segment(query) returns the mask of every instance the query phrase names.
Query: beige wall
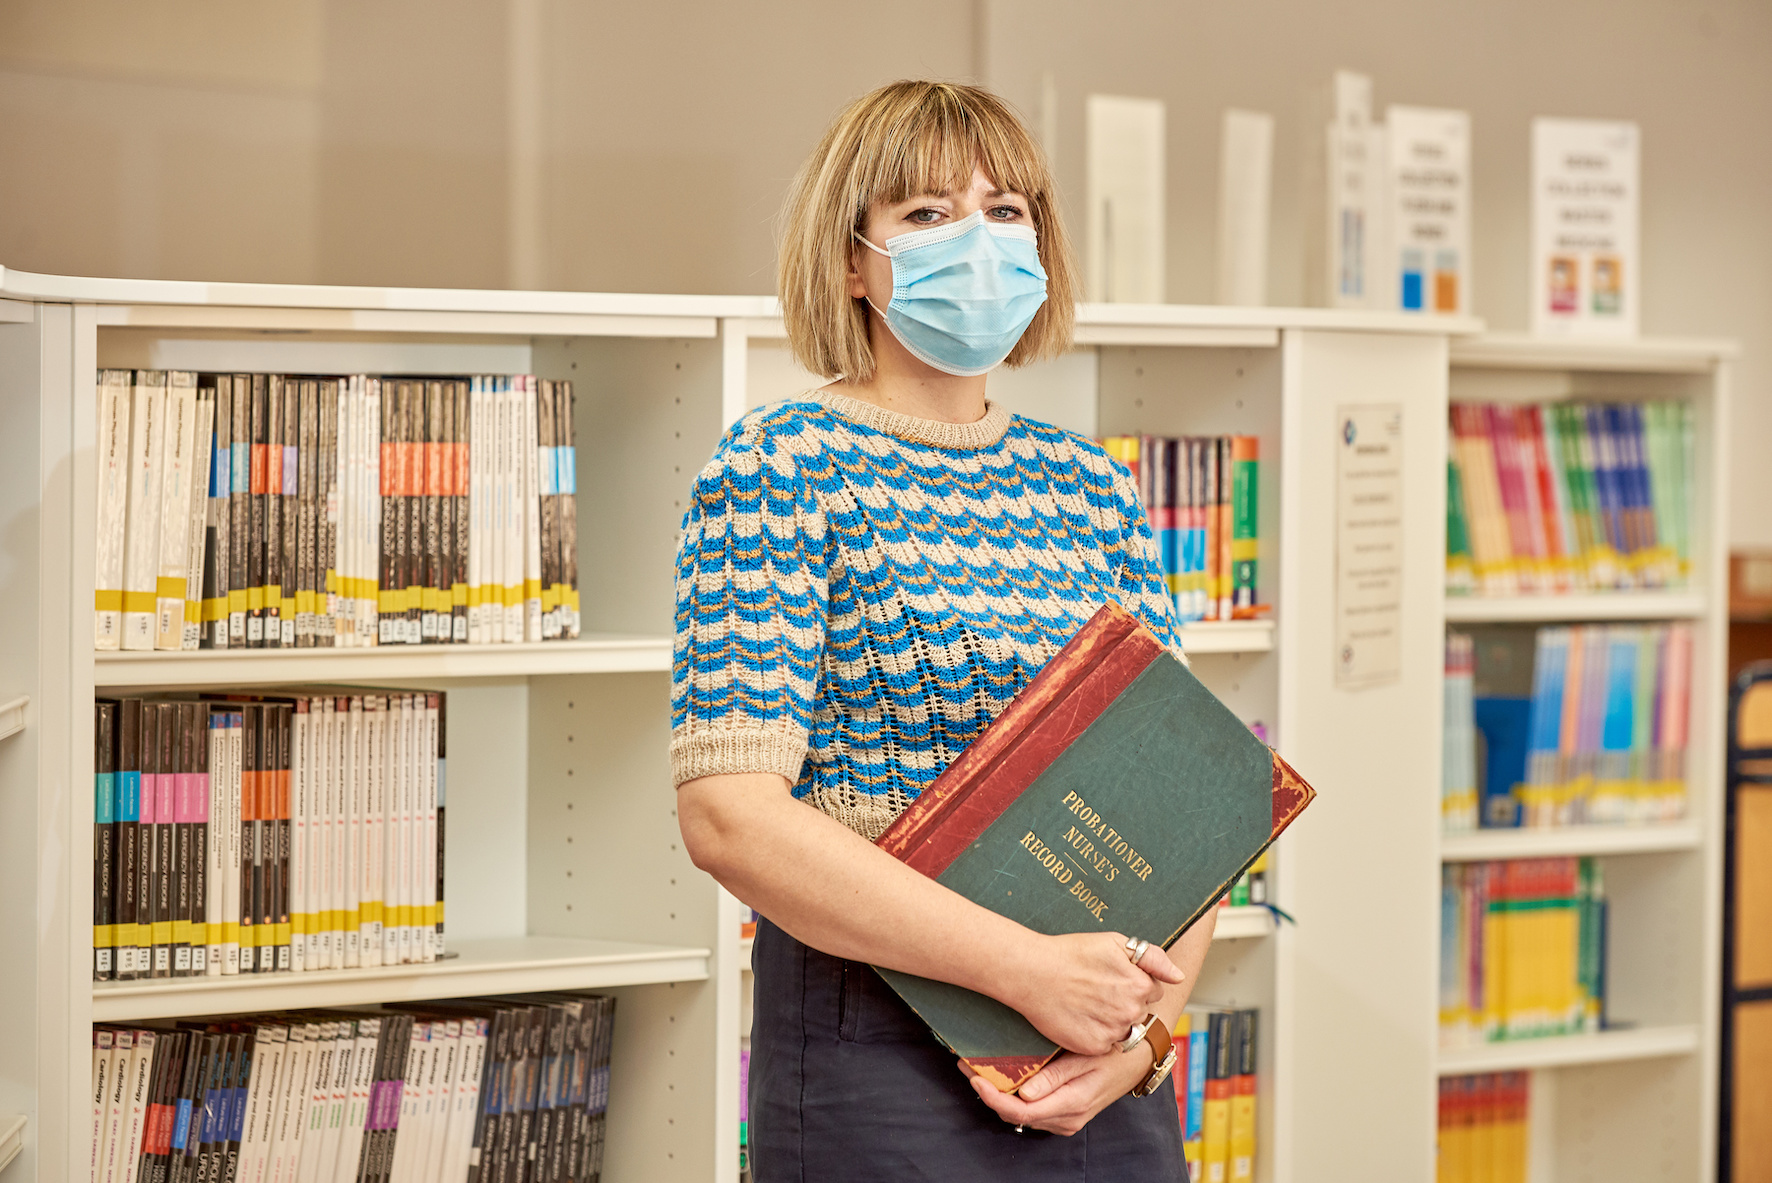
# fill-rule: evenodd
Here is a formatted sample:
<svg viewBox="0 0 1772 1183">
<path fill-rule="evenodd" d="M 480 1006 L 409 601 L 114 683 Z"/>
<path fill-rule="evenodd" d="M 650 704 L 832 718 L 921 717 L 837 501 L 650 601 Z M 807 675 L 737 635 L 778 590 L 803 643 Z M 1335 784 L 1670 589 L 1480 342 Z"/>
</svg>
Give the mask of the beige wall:
<svg viewBox="0 0 1772 1183">
<path fill-rule="evenodd" d="M 895 76 L 981 77 L 1040 119 L 1043 76 L 1056 96 L 1056 157 L 1062 187 L 1081 196 L 1083 97 L 1090 91 L 1155 96 L 1168 102 L 1170 299 L 1211 298 L 1219 112 L 1235 104 L 1277 116 L 1270 299 L 1290 303 L 1303 297 L 1299 185 L 1304 95 L 1339 65 L 1371 73 L 1380 101 L 1466 107 L 1475 122 L 1475 305 L 1495 328 L 1526 326 L 1528 123 L 1534 114 L 1634 118 L 1644 126 L 1644 331 L 1740 338 L 1733 536 L 1740 543 L 1772 544 L 1772 468 L 1759 457 L 1772 436 L 1772 4 L 1748 0 L 1500 0 L 1462 5 L 1404 0 L 1254 0 L 1238 4 L 1009 0 L 869 6 L 802 0 L 743 3 L 591 3 L 568 0 L 286 0 L 274 6 L 206 0 L 0 0 L 0 264 L 33 271 L 187 278 L 750 293 L 772 288 L 772 221 L 787 178 L 844 98 Z"/>
</svg>

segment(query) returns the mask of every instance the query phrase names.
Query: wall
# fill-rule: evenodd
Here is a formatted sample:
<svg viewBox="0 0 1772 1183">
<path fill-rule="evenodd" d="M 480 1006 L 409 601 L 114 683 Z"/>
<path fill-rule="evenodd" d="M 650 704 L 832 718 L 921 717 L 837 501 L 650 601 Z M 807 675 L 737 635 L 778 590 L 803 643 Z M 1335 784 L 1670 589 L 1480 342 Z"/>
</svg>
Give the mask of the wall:
<svg viewBox="0 0 1772 1183">
<path fill-rule="evenodd" d="M 561 0 L 224 3 L 220 0 L 7 0 L 0 4 L 0 263 L 30 271 L 216 279 L 746 293 L 772 288 L 772 221 L 793 170 L 843 99 L 896 76 L 980 77 L 1018 103 L 1036 126 L 1051 125 L 1061 187 L 1081 197 L 1083 96 L 1093 91 L 1159 97 L 1168 103 L 1169 299 L 1211 299 L 1219 113 L 1234 104 L 1277 116 L 1269 291 L 1275 304 L 1303 298 L 1300 182 L 1304 96 L 1339 66 L 1371 73 L 1379 101 L 1466 107 L 1475 121 L 1475 310 L 1498 329 L 1527 325 L 1528 127 L 1534 114 L 1634 118 L 1644 126 L 1644 332 L 1739 338 L 1733 536 L 1738 543 L 1772 544 L 1772 470 L 1757 455 L 1772 433 L 1772 173 L 1772 7 L 1755 0 L 1250 0 L 1239 4 L 974 0 L 970 6 L 916 0 L 882 9 L 804 0 L 631 4 Z"/>
</svg>

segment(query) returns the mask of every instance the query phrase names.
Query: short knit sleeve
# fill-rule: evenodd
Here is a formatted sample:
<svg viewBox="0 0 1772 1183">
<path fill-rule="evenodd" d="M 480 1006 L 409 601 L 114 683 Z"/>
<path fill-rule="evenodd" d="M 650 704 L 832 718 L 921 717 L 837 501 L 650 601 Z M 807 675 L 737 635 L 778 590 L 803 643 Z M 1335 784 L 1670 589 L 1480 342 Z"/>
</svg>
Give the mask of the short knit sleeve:
<svg viewBox="0 0 1772 1183">
<path fill-rule="evenodd" d="M 826 520 L 792 455 L 739 424 L 696 479 L 677 557 L 671 765 L 675 784 L 706 775 L 773 772 L 795 783 L 805 762 L 823 649 L 827 600 Z"/>
<path fill-rule="evenodd" d="M 1131 475 L 1116 461 L 1110 461 L 1114 468 L 1113 487 L 1122 520 L 1119 580 L 1121 605 L 1140 619 L 1177 657 L 1186 662 L 1171 595 L 1162 570 L 1158 549 Z"/>
</svg>

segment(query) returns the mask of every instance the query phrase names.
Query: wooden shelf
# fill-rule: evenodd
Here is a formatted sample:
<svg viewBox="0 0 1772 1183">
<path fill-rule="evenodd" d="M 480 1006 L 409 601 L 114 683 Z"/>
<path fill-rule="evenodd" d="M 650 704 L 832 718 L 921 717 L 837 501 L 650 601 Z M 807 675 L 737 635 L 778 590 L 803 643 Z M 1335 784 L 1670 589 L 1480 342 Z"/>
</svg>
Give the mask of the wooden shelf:
<svg viewBox="0 0 1772 1183">
<path fill-rule="evenodd" d="M 27 1122 L 26 1117 L 22 1115 L 0 1115 L 0 1171 L 4 1170 L 22 1150 L 24 1132 Z"/>
<path fill-rule="evenodd" d="M 28 696 L 15 696 L 0 702 L 0 741 L 22 732 L 25 727 L 25 712 L 30 700 Z"/>
<path fill-rule="evenodd" d="M 214 685 L 234 686 L 337 682 L 492 678 L 537 675 L 669 671 L 673 641 L 666 637 L 594 636 L 572 641 L 492 645 L 385 646 L 345 649 L 238 649 L 189 652 L 102 652 L 95 654 L 95 682 L 100 688 Z"/>
<path fill-rule="evenodd" d="M 1462 596 L 1445 598 L 1445 617 L 1448 623 L 1484 623 L 1692 619 L 1704 616 L 1708 610 L 1707 597 L 1698 591 L 1674 592 L 1623 592 L 1569 595 L 1502 597 Z"/>
<path fill-rule="evenodd" d="M 93 1021 L 114 1022 L 297 1008 L 315 1008 L 494 994 L 599 988 L 707 979 L 709 949 L 553 937 L 531 936 L 457 942 L 457 955 L 436 963 L 351 970 L 93 984 Z"/>
<path fill-rule="evenodd" d="M 1267 908 L 1259 906 L 1227 907 L 1219 911 L 1214 937 L 1214 941 L 1258 938 L 1270 935 L 1275 927 L 1272 913 Z M 739 964 L 741 971 L 748 974 L 752 971 L 752 952 L 755 938 L 741 938 L 739 944 Z"/>
<path fill-rule="evenodd" d="M 1696 1025 L 1675 1025 L 1604 1031 L 1593 1034 L 1485 1043 L 1463 1048 L 1439 1050 L 1437 1069 L 1440 1076 L 1586 1065 L 1691 1054 L 1699 1050 L 1699 1031 Z"/>
<path fill-rule="evenodd" d="M 1480 830 L 1441 837 L 1441 858 L 1443 862 L 1465 862 L 1501 859 L 1645 853 L 1699 849 L 1703 837 L 1696 819 L 1670 823 L 1630 825 L 1626 824 Z"/>
<path fill-rule="evenodd" d="M 1605 340 L 1580 340 L 1535 337 L 1524 333 L 1490 333 L 1477 337 L 1453 337 L 1450 342 L 1450 362 L 1452 367 L 1552 370 L 1622 371 L 1661 373 L 1707 373 L 1719 362 L 1739 356 L 1739 347 L 1731 341 L 1681 338 L 1656 338 Z"/>
<path fill-rule="evenodd" d="M 1271 651 L 1274 647 L 1275 622 L 1271 620 L 1220 622 L 1199 621 L 1183 625 L 1180 629 L 1184 651 L 1190 654 L 1209 654 Z"/>
</svg>

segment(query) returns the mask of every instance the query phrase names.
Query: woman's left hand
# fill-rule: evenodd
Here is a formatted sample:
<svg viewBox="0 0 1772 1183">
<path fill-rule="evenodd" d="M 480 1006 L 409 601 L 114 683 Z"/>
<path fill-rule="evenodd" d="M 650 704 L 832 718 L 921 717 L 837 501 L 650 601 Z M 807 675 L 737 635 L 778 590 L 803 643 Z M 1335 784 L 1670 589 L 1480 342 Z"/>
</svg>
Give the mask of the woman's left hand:
<svg viewBox="0 0 1772 1183">
<path fill-rule="evenodd" d="M 1017 1094 L 1003 1093 L 978 1076 L 970 1078 L 975 1092 L 1006 1122 L 1069 1136 L 1081 1130 L 1098 1113 L 1130 1091 L 1151 1070 L 1153 1050 L 1149 1043 L 1142 1043 L 1129 1052 L 1116 1050 L 1095 1057 L 1063 1051 L 1023 1085 Z"/>
</svg>

